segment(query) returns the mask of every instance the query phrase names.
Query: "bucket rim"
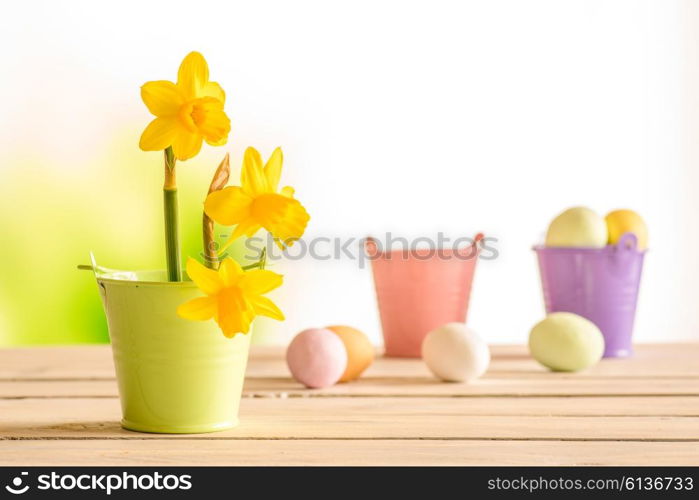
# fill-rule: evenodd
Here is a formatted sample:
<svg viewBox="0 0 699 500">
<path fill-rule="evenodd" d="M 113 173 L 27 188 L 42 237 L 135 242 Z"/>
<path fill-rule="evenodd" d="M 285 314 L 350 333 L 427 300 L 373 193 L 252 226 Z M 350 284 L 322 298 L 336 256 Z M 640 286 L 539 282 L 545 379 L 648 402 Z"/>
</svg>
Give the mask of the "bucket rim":
<svg viewBox="0 0 699 500">
<path fill-rule="evenodd" d="M 615 244 L 609 244 L 602 247 L 565 247 L 547 246 L 543 244 L 531 246 L 532 251 L 538 252 L 549 252 L 572 253 L 588 253 L 590 254 L 607 252 L 611 250 L 613 251 L 619 246 Z M 625 249 L 619 249 L 632 252 L 639 254 L 645 254 L 649 249 L 627 248 Z"/>
<path fill-rule="evenodd" d="M 598 253 L 621 252 L 632 253 L 638 255 L 644 255 L 648 248 L 639 249 L 639 240 L 637 235 L 632 232 L 628 231 L 623 233 L 617 242 L 612 244 L 608 244 L 602 247 L 568 246 L 547 246 L 544 244 L 535 245 L 532 249 L 537 252 L 541 252 L 546 251 L 550 252 L 573 253 Z"/>
<path fill-rule="evenodd" d="M 127 270 L 109 268 L 98 265 L 93 252 L 89 253 L 91 264 L 90 266 L 78 266 L 79 269 L 88 269 L 92 271 L 96 280 L 100 284 L 104 283 L 116 285 L 136 287 L 141 286 L 171 288 L 190 288 L 197 286 L 189 277 L 185 271 L 182 281 L 172 282 L 167 279 L 167 270 L 161 269 Z"/>
<path fill-rule="evenodd" d="M 428 248 L 412 248 L 414 247 L 392 249 L 387 251 L 379 249 L 376 238 L 367 235 L 364 240 L 365 252 L 370 248 L 373 248 L 371 261 L 380 259 L 387 260 L 394 260 L 393 255 L 404 254 L 408 255 L 411 258 L 402 260 L 413 260 L 415 255 L 422 257 L 428 256 L 432 257 L 435 254 L 445 255 L 448 259 L 455 258 L 459 260 L 473 260 L 478 258 L 482 249 L 481 245 L 484 238 L 484 233 L 480 232 L 471 239 L 471 243 L 462 247 L 432 246 Z M 466 252 L 471 252 L 468 256 L 463 255 Z M 461 259 L 460 256 L 465 256 L 465 258 Z M 428 260 L 419 258 L 417 260 Z"/>
<path fill-rule="evenodd" d="M 138 274 L 161 274 L 167 277 L 166 270 L 136 270 L 132 271 L 126 270 L 121 271 L 105 272 L 95 272 L 95 278 L 100 283 L 106 283 L 114 285 L 129 286 L 146 286 L 157 287 L 180 288 L 187 288 L 196 287 L 195 283 L 185 276 L 186 280 L 175 282 L 165 281 L 150 279 L 138 279 Z"/>
</svg>

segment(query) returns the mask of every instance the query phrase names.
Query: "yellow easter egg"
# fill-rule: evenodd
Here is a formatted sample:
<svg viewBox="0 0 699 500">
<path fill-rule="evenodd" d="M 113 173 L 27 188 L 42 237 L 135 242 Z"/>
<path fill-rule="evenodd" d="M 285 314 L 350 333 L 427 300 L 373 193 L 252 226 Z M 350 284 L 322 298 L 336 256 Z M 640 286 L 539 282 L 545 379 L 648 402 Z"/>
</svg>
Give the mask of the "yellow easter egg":
<svg viewBox="0 0 699 500">
<path fill-rule="evenodd" d="M 555 247 L 589 247 L 602 248 L 607 244 L 608 236 L 605 220 L 592 210 L 585 207 L 573 207 L 559 214 L 550 224 L 547 233 L 545 242 L 546 246 Z"/>
<path fill-rule="evenodd" d="M 529 347 L 531 355 L 540 363 L 554 371 L 566 371 L 573 372 L 585 369 L 597 363 L 603 356 L 605 345 L 602 333 L 594 323 L 583 317 L 569 312 L 556 312 L 550 314 L 532 328 L 529 338 Z"/>
<path fill-rule="evenodd" d="M 605 219 L 608 229 L 609 237 L 608 244 L 617 244 L 624 233 L 634 233 L 638 242 L 638 247 L 641 251 L 647 248 L 648 238 L 648 232 L 646 224 L 639 214 L 631 210 L 624 209 L 615 210 L 606 215 Z"/>
<path fill-rule="evenodd" d="M 340 379 L 340 382 L 347 382 L 359 378 L 362 373 L 370 366 L 374 359 L 374 348 L 366 335 L 362 332 L 354 328 L 347 326 L 338 325 L 336 326 L 328 326 L 327 329 L 337 334 L 345 346 L 348 355 L 348 359 L 346 369 Z"/>
</svg>

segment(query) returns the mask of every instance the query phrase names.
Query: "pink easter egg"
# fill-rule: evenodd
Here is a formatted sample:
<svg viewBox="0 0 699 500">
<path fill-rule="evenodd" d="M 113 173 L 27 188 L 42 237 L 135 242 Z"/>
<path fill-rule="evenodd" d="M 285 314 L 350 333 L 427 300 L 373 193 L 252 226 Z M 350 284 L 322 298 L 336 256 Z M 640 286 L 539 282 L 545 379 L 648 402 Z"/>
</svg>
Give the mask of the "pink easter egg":
<svg viewBox="0 0 699 500">
<path fill-rule="evenodd" d="M 300 332 L 292 341 L 287 349 L 286 357 L 287 363 L 293 377 L 301 383 L 310 388 L 321 388 L 330 386 L 336 383 L 344 373 L 347 363 L 347 351 L 341 339 L 336 334 L 329 330 L 312 328 Z"/>
</svg>

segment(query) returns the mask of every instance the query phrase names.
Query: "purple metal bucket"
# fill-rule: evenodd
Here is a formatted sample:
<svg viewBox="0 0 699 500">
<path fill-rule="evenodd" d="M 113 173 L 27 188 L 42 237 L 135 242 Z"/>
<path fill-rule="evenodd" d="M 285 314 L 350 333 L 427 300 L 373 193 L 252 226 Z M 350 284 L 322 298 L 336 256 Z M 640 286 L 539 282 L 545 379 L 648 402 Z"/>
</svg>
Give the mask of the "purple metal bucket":
<svg viewBox="0 0 699 500">
<path fill-rule="evenodd" d="M 616 245 L 609 245 L 603 248 L 559 247 L 534 246 L 538 259 L 546 312 L 571 312 L 589 319 L 599 327 L 605 339 L 604 357 L 626 357 L 632 354 L 632 331 L 645 251 L 638 250 L 636 236 L 632 233 L 625 233 Z"/>
</svg>

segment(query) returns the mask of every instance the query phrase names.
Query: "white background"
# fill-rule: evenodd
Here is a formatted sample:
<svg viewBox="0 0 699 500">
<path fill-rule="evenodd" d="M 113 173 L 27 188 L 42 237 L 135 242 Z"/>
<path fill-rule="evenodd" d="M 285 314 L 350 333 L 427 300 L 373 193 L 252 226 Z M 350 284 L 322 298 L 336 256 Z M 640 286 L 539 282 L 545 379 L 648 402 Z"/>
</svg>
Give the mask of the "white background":
<svg viewBox="0 0 699 500">
<path fill-rule="evenodd" d="M 123 132 L 126 121 L 134 150 L 147 114 L 135 90 L 147 79 L 174 78 L 177 64 L 189 50 L 200 50 L 210 62 L 212 77 L 226 88 L 233 131 L 229 148 L 238 167 L 245 146 L 256 145 L 266 157 L 278 144 L 285 149 L 284 182 L 292 185 L 313 217 L 307 236 L 356 237 L 388 231 L 410 237 L 433 234 L 440 230 L 454 237 L 483 232 L 499 239 L 500 259 L 479 264 L 470 309 L 470 324 L 491 342 L 524 342 L 530 327 L 544 315 L 536 266 L 530 246 L 538 241 L 551 218 L 568 206 L 584 204 L 603 214 L 614 208 L 629 207 L 644 215 L 651 236 L 637 318 L 636 338 L 644 342 L 699 337 L 696 197 L 699 126 L 699 11 L 695 2 L 651 1 L 383 1 L 159 2 L 18 2 L 4 5 L 0 34 L 3 51 L 2 91 L 4 140 L 15 145 L 23 139 L 12 123 L 34 119 L 35 147 L 50 150 L 57 162 L 83 154 L 85 162 L 99 162 L 108 138 Z M 287 275 L 284 291 L 275 295 L 289 318 L 284 324 L 268 323 L 274 341 L 283 342 L 301 328 L 341 322 L 359 327 L 379 342 L 380 332 L 370 274 L 350 261 L 317 262 L 306 260 L 276 266 Z M 40 115 L 26 117 L 27 108 L 38 99 L 49 104 Z"/>
</svg>

